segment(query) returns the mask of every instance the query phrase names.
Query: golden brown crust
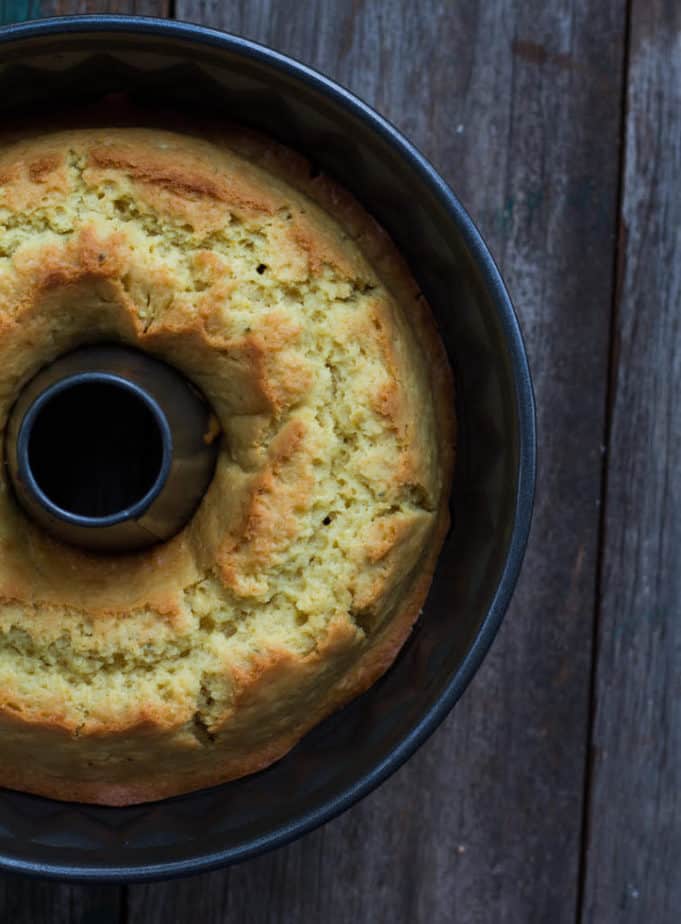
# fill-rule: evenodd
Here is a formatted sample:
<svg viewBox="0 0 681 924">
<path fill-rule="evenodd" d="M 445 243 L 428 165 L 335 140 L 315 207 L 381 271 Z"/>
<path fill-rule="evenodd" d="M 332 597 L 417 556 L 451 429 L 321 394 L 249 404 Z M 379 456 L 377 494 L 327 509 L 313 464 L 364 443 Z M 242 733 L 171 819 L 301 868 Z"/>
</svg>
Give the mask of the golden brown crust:
<svg viewBox="0 0 681 924">
<path fill-rule="evenodd" d="M 0 784 L 57 798 L 121 805 L 169 796 L 254 772 L 282 756 L 317 722 L 371 685 L 389 667 L 420 612 L 448 524 L 447 502 L 453 461 L 454 427 L 451 373 L 428 306 L 388 236 L 347 193 L 323 176 L 312 177 L 305 159 L 241 128 L 191 137 L 157 131 L 87 129 L 16 142 L 0 151 L 0 421 L 4 421 L 15 395 L 40 366 L 85 341 L 119 338 L 161 356 L 184 371 L 210 398 L 225 435 L 216 477 L 193 522 L 174 540 L 147 552 L 120 558 L 93 556 L 60 545 L 27 523 L 0 480 Z"/>
</svg>

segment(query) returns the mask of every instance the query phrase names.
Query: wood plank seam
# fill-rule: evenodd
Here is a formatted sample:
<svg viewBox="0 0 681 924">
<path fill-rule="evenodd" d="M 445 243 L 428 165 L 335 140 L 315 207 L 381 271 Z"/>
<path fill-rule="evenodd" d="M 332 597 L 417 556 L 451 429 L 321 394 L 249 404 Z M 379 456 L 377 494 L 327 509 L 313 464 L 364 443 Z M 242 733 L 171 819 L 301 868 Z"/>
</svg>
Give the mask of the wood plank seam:
<svg viewBox="0 0 681 924">
<path fill-rule="evenodd" d="M 610 320 L 610 345 L 608 361 L 602 450 L 603 454 L 601 475 L 597 565 L 595 586 L 591 674 L 589 680 L 589 711 L 583 797 L 575 924 L 584 924 L 585 896 L 589 842 L 591 831 L 592 789 L 594 769 L 594 739 L 601 622 L 601 608 L 604 556 L 606 541 L 607 496 L 612 417 L 615 396 L 618 359 L 618 341 L 617 326 L 626 254 L 626 230 L 623 220 L 627 150 L 626 137 L 629 112 L 629 86 L 631 43 L 632 0 L 627 0 L 621 73 L 620 123 L 619 128 L 619 153 L 615 223 L 616 233 L 612 267 L 612 296 Z"/>
</svg>

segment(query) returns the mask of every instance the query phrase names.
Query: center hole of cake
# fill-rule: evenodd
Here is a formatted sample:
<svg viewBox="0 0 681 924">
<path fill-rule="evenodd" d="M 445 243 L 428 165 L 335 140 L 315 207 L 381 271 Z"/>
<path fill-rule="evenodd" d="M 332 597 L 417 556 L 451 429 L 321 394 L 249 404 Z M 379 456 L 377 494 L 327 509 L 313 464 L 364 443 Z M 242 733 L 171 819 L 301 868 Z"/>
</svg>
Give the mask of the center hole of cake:
<svg viewBox="0 0 681 924">
<path fill-rule="evenodd" d="M 61 390 L 42 405 L 34 419 L 27 445 L 27 460 L 36 484 L 50 502 L 68 513 L 91 518 L 104 518 L 122 512 L 135 505 L 148 494 L 162 475 L 164 439 L 157 418 L 145 400 L 133 390 L 113 382 L 77 382 Z"/>
</svg>

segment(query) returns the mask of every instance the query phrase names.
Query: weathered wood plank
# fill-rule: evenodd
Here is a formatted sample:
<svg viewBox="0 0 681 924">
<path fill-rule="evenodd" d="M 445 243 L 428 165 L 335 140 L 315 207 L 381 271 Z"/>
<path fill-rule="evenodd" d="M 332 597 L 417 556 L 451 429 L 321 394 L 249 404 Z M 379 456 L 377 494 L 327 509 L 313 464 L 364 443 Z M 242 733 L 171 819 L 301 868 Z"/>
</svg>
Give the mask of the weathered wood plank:
<svg viewBox="0 0 681 924">
<path fill-rule="evenodd" d="M 12 876 L 3 876 L 0 880 L 0 921 L 15 924 L 120 924 L 122 912 L 122 890 L 114 886 L 96 887 L 90 886 L 70 887 Z"/>
<path fill-rule="evenodd" d="M 33 6 L 39 8 L 39 12 L 33 18 L 80 13 L 110 13 L 143 15 L 165 17 L 169 14 L 170 4 L 169 0 L 38 0 L 33 0 Z"/>
<path fill-rule="evenodd" d="M 543 0 L 455 4 L 431 0 L 418 4 L 405 0 L 277 3 L 265 0 L 231 4 L 178 0 L 177 17 L 217 25 L 263 41 L 312 63 L 360 93 L 402 127 L 431 157 L 477 217 L 503 267 L 524 324 L 535 374 L 542 439 L 541 471 L 533 539 L 512 613 L 469 693 L 435 737 L 395 778 L 341 819 L 285 850 L 235 869 L 193 881 L 131 889 L 129 914 L 132 923 L 185 920 L 262 922 L 357 921 L 572 924 L 575 915 L 587 726 L 603 428 L 614 244 L 625 0 Z"/>
<path fill-rule="evenodd" d="M 0 24 L 7 24 L 26 20 L 36 18 L 40 15 L 39 8 L 40 4 L 39 0 L 0 0 Z"/>
<path fill-rule="evenodd" d="M 51 16 L 81 13 L 129 13 L 163 17 L 168 15 L 169 7 L 169 0 L 0 0 L 0 24 L 4 24 Z"/>
<path fill-rule="evenodd" d="M 593 777 L 583 921 L 592 924 L 677 924 L 681 915 L 681 656 L 681 490 L 677 466 L 681 466 L 681 56 L 681 5 L 669 0 L 633 0 L 632 11 L 620 262 L 621 291 L 617 306 L 608 471 L 593 756 Z"/>
</svg>

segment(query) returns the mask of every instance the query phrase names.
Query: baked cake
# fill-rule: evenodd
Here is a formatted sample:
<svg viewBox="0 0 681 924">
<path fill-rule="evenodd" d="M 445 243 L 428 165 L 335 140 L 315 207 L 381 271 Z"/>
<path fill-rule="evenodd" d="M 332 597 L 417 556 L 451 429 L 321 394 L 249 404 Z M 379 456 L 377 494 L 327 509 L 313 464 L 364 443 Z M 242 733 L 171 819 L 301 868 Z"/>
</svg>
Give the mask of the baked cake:
<svg viewBox="0 0 681 924">
<path fill-rule="evenodd" d="M 448 522 L 447 506 L 453 449 L 452 391 L 448 366 L 427 305 L 389 238 L 348 194 L 290 151 L 241 129 L 204 137 L 145 128 L 65 130 L 4 143 L 0 150 L 0 416 L 3 426 L 22 387 L 45 365 L 82 344 L 119 341 L 159 357 L 183 372 L 207 397 L 223 429 L 215 476 L 195 516 L 176 538 L 139 553 L 114 556 L 91 554 L 60 543 L 31 522 L 18 506 L 4 472 L 0 484 L 0 785 L 62 799 L 121 805 L 170 796 L 258 771 L 284 755 L 314 724 L 370 686 L 390 665 L 420 612 Z"/>
</svg>

